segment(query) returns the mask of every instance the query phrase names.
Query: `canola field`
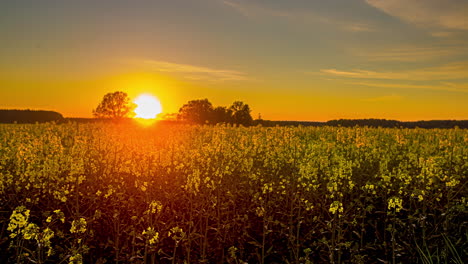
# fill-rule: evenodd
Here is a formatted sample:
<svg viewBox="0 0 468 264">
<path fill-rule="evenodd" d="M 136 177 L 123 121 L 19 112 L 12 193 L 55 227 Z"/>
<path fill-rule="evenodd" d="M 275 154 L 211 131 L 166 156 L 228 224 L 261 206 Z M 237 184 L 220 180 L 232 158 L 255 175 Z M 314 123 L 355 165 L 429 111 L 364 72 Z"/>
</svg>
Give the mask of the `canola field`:
<svg viewBox="0 0 468 264">
<path fill-rule="evenodd" d="M 69 124 L 0 125 L 0 263 L 321 263 L 466 263 L 468 228 L 468 131 L 461 129 L 400 129 L 321 127 L 252 127 L 165 125 L 161 124 L 150 127 L 128 124 Z"/>
</svg>

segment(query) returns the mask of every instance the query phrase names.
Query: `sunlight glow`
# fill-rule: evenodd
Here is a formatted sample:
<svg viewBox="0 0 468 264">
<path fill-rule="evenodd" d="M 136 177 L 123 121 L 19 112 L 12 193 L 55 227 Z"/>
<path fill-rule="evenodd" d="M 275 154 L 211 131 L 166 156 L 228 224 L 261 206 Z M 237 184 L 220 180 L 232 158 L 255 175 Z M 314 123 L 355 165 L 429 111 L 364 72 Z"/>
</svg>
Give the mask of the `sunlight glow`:
<svg viewBox="0 0 468 264">
<path fill-rule="evenodd" d="M 142 94 L 135 99 L 134 102 L 137 106 L 134 111 L 136 115 L 135 117 L 137 118 L 150 119 L 155 119 L 157 115 L 161 113 L 162 109 L 160 101 L 155 97 L 149 94 Z"/>
</svg>

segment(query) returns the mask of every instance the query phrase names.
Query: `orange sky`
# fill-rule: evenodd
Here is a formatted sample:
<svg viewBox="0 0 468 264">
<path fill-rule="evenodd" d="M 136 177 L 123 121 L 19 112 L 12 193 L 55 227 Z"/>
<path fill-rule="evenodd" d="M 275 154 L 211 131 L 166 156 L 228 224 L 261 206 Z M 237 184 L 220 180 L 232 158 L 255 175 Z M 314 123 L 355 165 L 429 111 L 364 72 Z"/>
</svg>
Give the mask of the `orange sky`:
<svg viewBox="0 0 468 264">
<path fill-rule="evenodd" d="M 126 91 L 133 99 L 142 93 L 151 93 L 160 99 L 164 113 L 174 113 L 189 100 L 207 98 L 215 105 L 228 105 L 237 100 L 244 101 L 252 107 L 254 119 L 260 112 L 264 119 L 324 121 L 341 118 L 382 118 L 404 120 L 443 119 L 468 119 L 468 15 L 468 3 L 454 0 L 442 1 L 359 0 L 306 1 L 216 0 L 189 1 L 185 0 L 163 1 L 81 1 L 67 2 L 31 1 L 4 1 L 0 3 L 0 33 L 5 37 L 0 48 L 0 108 L 21 108 L 55 110 L 67 117 L 92 117 L 92 111 L 107 92 Z"/>
</svg>

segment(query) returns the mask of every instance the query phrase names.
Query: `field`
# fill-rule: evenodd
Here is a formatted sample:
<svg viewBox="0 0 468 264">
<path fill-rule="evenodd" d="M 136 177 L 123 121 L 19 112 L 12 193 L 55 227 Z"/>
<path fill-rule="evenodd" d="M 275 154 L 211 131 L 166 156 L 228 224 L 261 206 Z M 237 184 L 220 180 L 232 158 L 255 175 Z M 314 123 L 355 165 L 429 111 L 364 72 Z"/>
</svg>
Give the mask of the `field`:
<svg viewBox="0 0 468 264">
<path fill-rule="evenodd" d="M 429 263 L 461 263 L 467 259 L 468 213 L 468 131 L 461 129 L 394 129 L 323 127 L 251 127 L 164 125 L 149 127 L 127 124 L 70 124 L 0 125 L 0 263 Z"/>
</svg>

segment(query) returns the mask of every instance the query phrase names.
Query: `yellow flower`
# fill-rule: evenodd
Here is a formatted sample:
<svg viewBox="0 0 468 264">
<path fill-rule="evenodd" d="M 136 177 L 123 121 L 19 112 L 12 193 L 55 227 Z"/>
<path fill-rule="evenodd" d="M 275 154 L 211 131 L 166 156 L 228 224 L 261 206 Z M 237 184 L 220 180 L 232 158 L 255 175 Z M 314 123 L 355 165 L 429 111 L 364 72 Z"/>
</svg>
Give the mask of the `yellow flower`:
<svg viewBox="0 0 468 264">
<path fill-rule="evenodd" d="M 418 199 L 420 202 L 424 200 L 424 199 L 423 195 L 419 194 L 421 195 L 418 195 Z"/>
<path fill-rule="evenodd" d="M 77 220 L 73 220 L 72 225 L 70 231 L 72 233 L 82 233 L 86 232 L 86 228 L 87 224 L 86 220 L 84 218 L 80 218 Z"/>
<path fill-rule="evenodd" d="M 260 217 L 264 216 L 265 212 L 265 209 L 262 207 L 257 207 L 256 210 L 256 214 L 259 218 Z"/>
<path fill-rule="evenodd" d="M 17 233 L 14 233 L 17 229 L 20 230 L 27 226 L 29 217 L 30 211 L 23 206 L 18 206 L 13 212 L 11 216 L 10 217 L 10 221 L 8 225 L 7 230 L 11 232 L 10 237 L 12 238 L 16 237 Z"/>
<path fill-rule="evenodd" d="M 23 231 L 22 229 L 23 237 L 24 239 L 28 240 L 32 239 L 36 239 L 38 235 L 39 231 L 39 229 L 37 225 L 33 223 L 29 223 Z"/>
<path fill-rule="evenodd" d="M 63 212 L 59 209 L 55 210 L 54 211 L 54 212 L 62 223 L 66 222 L 65 221 L 65 216 Z"/>
<path fill-rule="evenodd" d="M 161 212 L 162 208 L 162 203 L 158 201 L 152 201 L 149 206 L 149 211 L 153 214 L 160 212 Z"/>
<path fill-rule="evenodd" d="M 399 212 L 403 207 L 402 206 L 402 199 L 401 199 L 397 197 L 393 197 L 388 200 L 388 210 L 396 209 L 395 210 L 395 212 Z"/>
<path fill-rule="evenodd" d="M 333 202 L 330 206 L 330 207 L 329 211 L 333 214 L 336 214 L 338 211 L 338 213 L 342 213 L 344 209 L 343 210 L 343 206 L 341 202 L 339 201 L 333 201 Z"/>
<path fill-rule="evenodd" d="M 151 245 L 156 244 L 159 240 L 159 232 L 156 232 L 153 227 L 148 227 L 147 229 L 142 232 L 142 234 L 147 236 L 149 244 Z"/>
<path fill-rule="evenodd" d="M 72 256 L 70 256 L 69 260 L 69 264 L 81 264 L 83 263 L 82 256 L 82 255 L 78 253 Z"/>
</svg>

